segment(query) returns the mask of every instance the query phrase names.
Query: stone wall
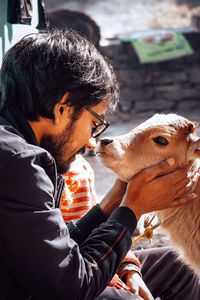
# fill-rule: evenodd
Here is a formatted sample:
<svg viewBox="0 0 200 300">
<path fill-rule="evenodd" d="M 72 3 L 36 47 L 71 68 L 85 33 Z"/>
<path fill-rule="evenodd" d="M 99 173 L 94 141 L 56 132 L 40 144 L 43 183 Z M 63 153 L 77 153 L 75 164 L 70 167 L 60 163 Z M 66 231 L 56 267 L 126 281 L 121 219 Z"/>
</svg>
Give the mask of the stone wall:
<svg viewBox="0 0 200 300">
<path fill-rule="evenodd" d="M 200 114 L 200 33 L 195 32 L 185 33 L 185 35 L 194 50 L 194 54 L 168 61 L 158 63 L 144 64 L 140 63 L 130 42 L 123 42 L 117 45 L 110 45 L 102 48 L 102 52 L 111 59 L 112 63 L 117 74 L 120 85 L 120 103 L 117 109 L 122 113 L 128 113 L 155 112 L 169 112 L 184 113 L 190 111 L 199 110 Z"/>
</svg>

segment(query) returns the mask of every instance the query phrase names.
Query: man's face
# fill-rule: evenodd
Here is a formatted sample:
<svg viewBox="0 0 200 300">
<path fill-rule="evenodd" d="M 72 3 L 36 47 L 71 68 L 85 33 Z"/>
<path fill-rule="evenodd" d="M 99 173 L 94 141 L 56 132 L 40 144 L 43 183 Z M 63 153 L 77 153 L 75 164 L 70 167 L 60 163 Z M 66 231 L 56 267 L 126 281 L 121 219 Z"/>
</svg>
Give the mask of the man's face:
<svg viewBox="0 0 200 300">
<path fill-rule="evenodd" d="M 82 112 L 79 116 L 77 120 L 71 120 L 71 122 L 67 122 L 67 124 L 62 122 L 60 126 L 58 134 L 53 134 L 44 135 L 41 140 L 40 145 L 48 151 L 49 151 L 56 161 L 58 173 L 62 174 L 66 173 L 69 168 L 71 163 L 75 158 L 76 154 L 85 152 L 85 148 L 94 149 L 96 145 L 96 141 L 91 135 L 94 124 L 100 122 L 97 118 L 87 110 L 84 107 Z M 102 102 L 91 108 L 102 117 L 104 117 L 106 112 L 107 106 L 106 102 L 102 101 Z"/>
</svg>

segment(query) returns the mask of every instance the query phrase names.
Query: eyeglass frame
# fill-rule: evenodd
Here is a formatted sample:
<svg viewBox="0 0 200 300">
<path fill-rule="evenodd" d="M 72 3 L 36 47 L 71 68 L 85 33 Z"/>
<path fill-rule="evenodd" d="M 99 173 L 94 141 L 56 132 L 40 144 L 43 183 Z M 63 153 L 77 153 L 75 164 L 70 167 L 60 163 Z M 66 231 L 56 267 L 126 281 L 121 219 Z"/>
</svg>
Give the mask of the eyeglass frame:
<svg viewBox="0 0 200 300">
<path fill-rule="evenodd" d="M 93 128 L 94 130 L 95 131 L 98 126 L 101 126 L 99 125 L 103 124 L 105 125 L 105 129 L 104 127 L 103 130 L 96 135 L 95 134 L 94 136 L 92 131 L 92 136 L 93 138 L 97 138 L 99 136 L 109 127 L 110 124 L 111 123 L 105 120 L 98 114 L 88 106 L 87 105 L 83 105 L 84 108 L 86 109 L 98 119 L 101 123 L 95 123 L 95 126 L 97 127 Z"/>
</svg>

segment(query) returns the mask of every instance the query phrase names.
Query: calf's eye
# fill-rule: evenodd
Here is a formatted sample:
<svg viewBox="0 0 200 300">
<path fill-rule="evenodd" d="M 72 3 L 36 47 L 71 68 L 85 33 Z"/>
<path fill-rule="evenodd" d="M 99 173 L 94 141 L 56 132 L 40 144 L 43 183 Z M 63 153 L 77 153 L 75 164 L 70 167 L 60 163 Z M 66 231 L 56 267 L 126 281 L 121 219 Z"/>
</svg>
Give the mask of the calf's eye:
<svg viewBox="0 0 200 300">
<path fill-rule="evenodd" d="M 161 136 L 160 136 L 153 138 L 153 141 L 158 144 L 163 145 L 163 146 L 168 144 L 169 143 L 167 139 Z"/>
</svg>

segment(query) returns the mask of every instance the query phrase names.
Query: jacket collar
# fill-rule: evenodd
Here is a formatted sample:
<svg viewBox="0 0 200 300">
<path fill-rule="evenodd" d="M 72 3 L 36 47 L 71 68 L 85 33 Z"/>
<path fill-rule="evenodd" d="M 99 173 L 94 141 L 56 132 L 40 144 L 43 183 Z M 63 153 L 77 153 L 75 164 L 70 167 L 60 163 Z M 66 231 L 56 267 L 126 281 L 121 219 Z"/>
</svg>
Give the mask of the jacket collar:
<svg viewBox="0 0 200 300">
<path fill-rule="evenodd" d="M 31 144 L 39 146 L 38 142 L 34 133 L 32 129 L 27 120 L 18 108 L 6 108 L 1 114 L 2 117 L 16 129 L 17 129 L 27 142 Z"/>
</svg>

